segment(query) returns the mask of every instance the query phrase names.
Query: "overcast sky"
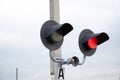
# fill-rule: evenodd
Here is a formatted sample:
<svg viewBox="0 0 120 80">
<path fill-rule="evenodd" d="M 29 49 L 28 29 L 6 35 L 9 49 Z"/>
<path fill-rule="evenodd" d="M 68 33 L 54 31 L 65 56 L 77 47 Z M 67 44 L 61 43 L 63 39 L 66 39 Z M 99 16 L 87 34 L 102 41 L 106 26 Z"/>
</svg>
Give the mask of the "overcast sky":
<svg viewBox="0 0 120 80">
<path fill-rule="evenodd" d="M 81 31 L 86 28 L 92 30 L 96 33 L 102 32 L 106 32 L 110 36 L 110 40 L 106 42 L 99 46 L 98 47 L 96 52 L 92 57 L 88 57 L 84 65 L 75 67 L 71 66 L 65 65 L 65 79 L 68 80 L 119 80 L 120 76 L 120 51 L 119 53 L 120 47 L 120 26 L 119 28 L 120 22 L 120 0 L 60 0 L 60 22 L 63 23 L 69 23 L 73 26 L 74 30 L 66 36 L 65 37 L 62 47 L 62 55 L 65 59 L 69 57 L 76 56 L 78 56 L 81 62 L 83 56 L 78 46 L 78 38 Z M 45 21 L 49 20 L 49 0 L 0 0 L 0 80 L 15 80 L 15 71 L 17 66 L 19 70 L 19 80 L 50 80 L 50 74 L 49 76 L 50 71 L 49 54 L 49 50 L 45 48 L 40 39 L 40 29 L 42 25 Z"/>
</svg>

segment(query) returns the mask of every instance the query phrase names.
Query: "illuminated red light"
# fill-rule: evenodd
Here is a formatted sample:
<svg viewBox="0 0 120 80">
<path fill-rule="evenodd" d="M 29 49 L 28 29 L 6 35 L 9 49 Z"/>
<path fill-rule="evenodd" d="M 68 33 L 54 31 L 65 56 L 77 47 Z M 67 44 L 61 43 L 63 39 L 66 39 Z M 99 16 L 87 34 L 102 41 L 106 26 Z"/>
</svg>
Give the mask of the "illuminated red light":
<svg viewBox="0 0 120 80">
<path fill-rule="evenodd" d="M 95 49 L 97 47 L 98 43 L 98 39 L 95 37 L 94 37 L 88 40 L 88 47 L 92 49 Z"/>
</svg>

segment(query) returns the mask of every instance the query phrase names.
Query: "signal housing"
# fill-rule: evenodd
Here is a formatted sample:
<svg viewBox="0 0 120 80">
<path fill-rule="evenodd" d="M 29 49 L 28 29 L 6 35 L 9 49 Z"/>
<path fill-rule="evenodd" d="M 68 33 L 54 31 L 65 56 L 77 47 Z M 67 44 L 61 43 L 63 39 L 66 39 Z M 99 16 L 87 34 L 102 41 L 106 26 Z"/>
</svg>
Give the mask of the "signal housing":
<svg viewBox="0 0 120 80">
<path fill-rule="evenodd" d="M 105 42 L 109 39 L 109 35 L 108 37 L 107 33 L 104 32 L 95 34 L 90 30 L 88 29 L 86 29 L 82 31 L 79 37 L 79 41 L 78 44 L 79 42 L 79 47 L 82 53 L 86 56 L 92 56 L 95 52 L 97 48 L 97 46 Z"/>
<path fill-rule="evenodd" d="M 56 23 L 58 22 L 51 20 L 49 20 L 45 22 L 42 26 L 40 33 L 41 40 L 46 48 L 50 49 L 51 50 L 55 50 L 61 47 L 61 46 L 63 42 L 65 34 L 66 36 L 72 29 L 73 31 L 73 28 L 71 24 L 67 23 L 61 24 Z"/>
</svg>

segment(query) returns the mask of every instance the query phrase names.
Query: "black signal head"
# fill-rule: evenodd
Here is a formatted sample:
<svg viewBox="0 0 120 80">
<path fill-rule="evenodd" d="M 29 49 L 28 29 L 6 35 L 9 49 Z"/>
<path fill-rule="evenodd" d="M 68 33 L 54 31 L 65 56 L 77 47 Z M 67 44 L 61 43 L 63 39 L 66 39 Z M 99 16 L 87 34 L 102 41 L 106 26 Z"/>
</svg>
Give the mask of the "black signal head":
<svg viewBox="0 0 120 80">
<path fill-rule="evenodd" d="M 73 28 L 69 23 L 61 24 L 56 23 L 58 22 L 51 20 L 49 20 L 45 22 L 42 27 L 40 32 L 40 36 L 43 43 L 45 47 L 51 50 L 55 50 L 61 47 L 61 46 L 63 42 L 64 36 L 70 32 Z"/>
<path fill-rule="evenodd" d="M 89 35 L 94 34 L 91 30 L 87 29 L 86 29 L 82 31 L 79 37 L 79 47 L 82 53 L 86 56 L 91 56 L 95 53 L 96 49 L 97 48 L 93 49 L 89 49 L 86 43 L 86 42 L 88 39 L 87 40 L 88 36 Z"/>
<path fill-rule="evenodd" d="M 51 50 L 55 50 L 59 48 L 61 46 L 63 42 L 63 40 L 62 40 L 58 43 L 54 43 L 49 41 L 47 38 L 47 35 L 50 33 L 48 31 L 52 28 L 56 26 L 54 25 L 58 25 L 58 23 L 54 21 L 48 21 L 44 23 L 41 29 L 40 36 L 43 43 L 45 47 Z"/>
<path fill-rule="evenodd" d="M 104 32 L 96 34 L 94 34 L 91 30 L 87 29 L 86 29 L 82 31 L 79 37 L 79 47 L 82 53 L 86 56 L 92 56 L 95 52 L 97 48 L 97 46 L 101 44 L 109 39 L 109 36 Z"/>
</svg>

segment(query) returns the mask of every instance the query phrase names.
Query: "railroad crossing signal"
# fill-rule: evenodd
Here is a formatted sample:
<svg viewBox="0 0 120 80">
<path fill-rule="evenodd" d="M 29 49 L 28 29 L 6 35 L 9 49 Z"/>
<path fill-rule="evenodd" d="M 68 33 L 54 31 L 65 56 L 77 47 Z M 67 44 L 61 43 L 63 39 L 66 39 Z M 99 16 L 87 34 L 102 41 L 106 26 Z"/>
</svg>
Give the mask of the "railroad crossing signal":
<svg viewBox="0 0 120 80">
<path fill-rule="evenodd" d="M 41 29 L 40 35 L 41 37 L 41 39 L 45 47 L 51 50 L 55 50 L 61 47 L 61 46 L 63 42 L 64 36 L 70 32 L 72 29 L 73 31 L 73 28 L 71 24 L 67 23 L 62 24 L 58 24 L 56 21 L 50 20 L 48 21 L 46 21 L 43 25 Z"/>
<path fill-rule="evenodd" d="M 67 65 L 71 64 L 76 67 L 77 65 L 81 65 L 84 64 L 85 60 L 86 60 L 86 56 L 92 56 L 95 52 L 97 48 L 97 46 L 107 41 L 108 39 L 109 41 L 109 35 L 108 37 L 107 33 L 103 32 L 99 33 L 95 33 L 92 31 L 88 29 L 85 29 L 80 33 L 78 43 L 79 43 L 79 47 L 84 56 L 83 55 L 83 60 L 80 64 L 79 58 L 75 56 L 72 57 L 67 59 L 67 60 L 64 59 L 60 57 L 56 57 L 52 55 L 54 54 L 50 53 L 50 59 L 53 61 L 58 63 L 60 65 L 57 67 L 60 67 L 58 75 L 58 79 L 62 79 L 64 80 L 64 72 L 62 66 L 62 65 L 67 64 Z M 40 33 L 41 40 L 45 47 L 49 49 L 50 51 L 52 50 L 56 50 L 61 47 L 61 46 L 63 42 L 65 34 L 66 36 L 71 30 L 72 32 L 73 28 L 71 24 L 67 23 L 61 24 L 56 23 L 58 22 L 51 20 L 49 20 L 45 22 L 42 26 Z"/>
<path fill-rule="evenodd" d="M 97 48 L 97 46 L 103 43 L 109 39 L 109 35 L 108 37 L 107 33 L 104 32 L 95 34 L 90 30 L 88 29 L 86 29 L 82 31 L 79 37 L 79 47 L 82 53 L 86 56 L 92 56 L 95 52 Z"/>
</svg>

